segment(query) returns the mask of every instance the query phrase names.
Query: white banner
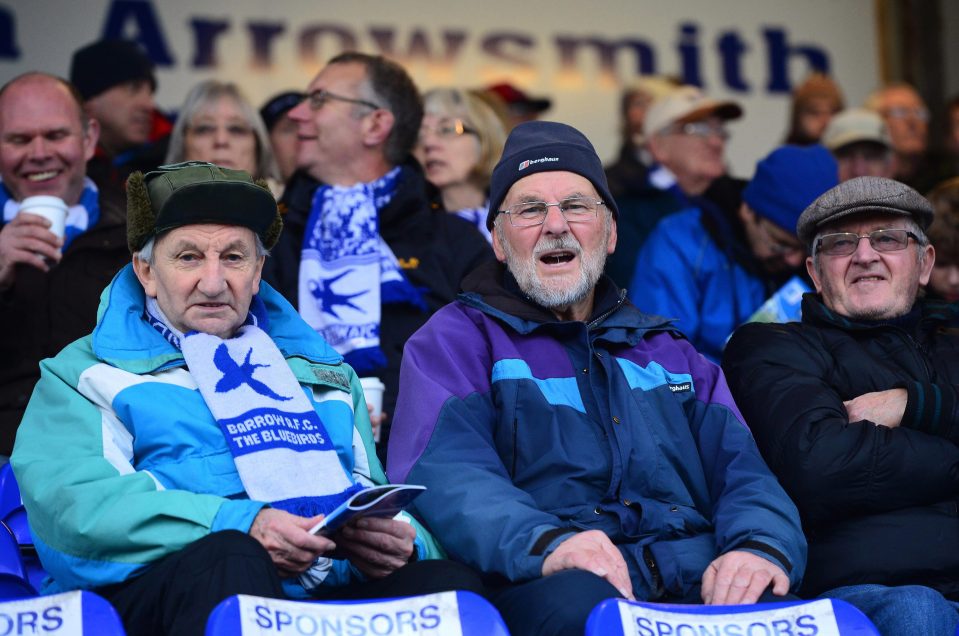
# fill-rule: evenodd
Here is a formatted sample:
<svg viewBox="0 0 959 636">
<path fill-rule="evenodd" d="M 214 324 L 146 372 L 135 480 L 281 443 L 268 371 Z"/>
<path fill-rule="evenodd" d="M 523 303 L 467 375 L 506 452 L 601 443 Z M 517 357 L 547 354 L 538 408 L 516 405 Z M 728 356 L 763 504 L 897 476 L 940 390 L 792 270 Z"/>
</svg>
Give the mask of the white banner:
<svg viewBox="0 0 959 636">
<path fill-rule="evenodd" d="M 82 592 L 76 591 L 62 594 L 12 601 L 0 602 L 0 636 L 23 636 L 43 634 L 51 636 L 79 636 L 83 635 L 82 614 Z"/>
<path fill-rule="evenodd" d="M 703 634 L 720 634 L 727 636 L 841 636 L 829 599 L 782 608 L 739 613 L 712 614 L 684 613 L 681 606 L 674 612 L 659 610 L 623 602 L 619 603 L 624 636 L 699 636 Z"/>
<path fill-rule="evenodd" d="M 508 80 L 534 96 L 549 96 L 554 104 L 546 116 L 582 128 L 604 159 L 612 159 L 619 148 L 619 97 L 622 87 L 641 74 L 668 74 L 703 87 L 711 97 L 737 99 L 745 109 L 744 119 L 731 125 L 729 152 L 736 175 L 751 176 L 755 161 L 784 139 L 788 126 L 789 92 L 814 68 L 825 68 L 839 81 L 849 105 L 859 105 L 876 86 L 879 76 L 874 2 L 870 0 L 723 0 L 605 0 L 598 3 L 500 0 L 432 2 L 421 0 L 371 0 L 351 3 L 302 0 L 85 0 L 0 0 L 0 80 L 34 69 L 67 75 L 72 52 L 103 36 L 123 36 L 141 40 L 159 66 L 158 102 L 165 109 L 176 109 L 194 82 L 214 77 L 238 82 L 257 105 L 281 90 L 303 89 L 328 58 L 347 49 L 386 54 L 404 63 L 422 90 L 441 85 L 475 87 Z"/>
<path fill-rule="evenodd" d="M 241 635 L 246 636 L 274 636 L 278 634 L 293 636 L 330 636 L 348 634 L 352 636 L 396 636 L 414 634 L 425 636 L 458 636 L 462 634 L 456 592 L 450 592 L 394 600 L 353 604 L 317 603 L 289 601 L 240 595 L 240 607 Z"/>
</svg>

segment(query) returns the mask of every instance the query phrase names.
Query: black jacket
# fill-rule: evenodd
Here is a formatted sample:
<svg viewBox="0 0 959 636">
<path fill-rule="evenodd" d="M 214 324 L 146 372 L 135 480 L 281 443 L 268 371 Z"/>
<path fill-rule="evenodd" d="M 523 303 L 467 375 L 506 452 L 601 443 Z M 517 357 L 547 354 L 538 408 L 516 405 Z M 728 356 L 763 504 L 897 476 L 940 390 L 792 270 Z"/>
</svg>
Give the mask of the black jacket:
<svg viewBox="0 0 959 636">
<path fill-rule="evenodd" d="M 380 213 L 380 234 L 392 250 L 405 274 L 412 284 L 423 292 L 429 312 L 423 312 L 409 305 L 388 304 L 383 307 L 380 336 L 381 346 L 387 360 L 387 367 L 375 374 L 385 383 L 383 408 L 389 415 L 393 413 L 398 389 L 400 360 L 405 342 L 436 310 L 455 299 L 463 277 L 478 265 L 493 258 L 492 249 L 484 237 L 468 222 L 452 214 L 431 211 L 425 180 L 417 164 L 411 162 L 403 165 L 405 172 L 390 203 Z M 280 205 L 284 223 L 283 232 L 264 268 L 264 280 L 276 288 L 296 308 L 298 301 L 299 267 L 305 228 L 311 208 L 313 195 L 320 183 L 298 172 L 288 185 Z"/>
<path fill-rule="evenodd" d="M 959 393 L 959 331 L 948 327 L 959 312 L 959 306 L 921 300 L 906 317 L 885 323 L 854 322 L 830 312 L 814 293 L 804 296 L 802 323 L 744 325 L 734 334 L 725 351 L 723 367 L 733 395 L 754 434 L 764 458 L 799 508 L 809 543 L 809 562 L 801 593 L 811 596 L 837 586 L 863 583 L 930 585 L 952 598 L 959 598 Z M 899 428 L 887 428 L 868 421 L 849 422 L 842 402 L 866 393 L 906 387 L 907 407 Z"/>
<path fill-rule="evenodd" d="M 0 393 L 0 453 L 10 455 L 17 428 L 40 374 L 39 360 L 54 356 L 69 343 L 90 333 L 96 324 L 96 315 L 101 293 L 120 269 L 132 259 L 126 242 L 126 221 L 123 209 L 100 193 L 101 213 L 96 225 L 74 239 L 63 253 L 62 261 L 46 273 L 29 265 L 21 264 L 16 267 L 14 285 L 0 295 Z"/>
</svg>

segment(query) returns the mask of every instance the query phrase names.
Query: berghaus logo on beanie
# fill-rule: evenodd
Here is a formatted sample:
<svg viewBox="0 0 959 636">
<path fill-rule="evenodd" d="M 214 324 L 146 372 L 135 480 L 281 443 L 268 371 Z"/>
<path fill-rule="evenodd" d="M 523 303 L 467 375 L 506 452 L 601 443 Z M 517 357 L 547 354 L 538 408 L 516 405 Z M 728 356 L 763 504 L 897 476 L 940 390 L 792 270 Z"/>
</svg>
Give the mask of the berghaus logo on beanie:
<svg viewBox="0 0 959 636">
<path fill-rule="evenodd" d="M 531 165 L 548 162 L 556 162 L 560 161 L 558 157 L 547 157 L 549 156 L 533 160 L 528 160 L 524 161 L 519 164 L 518 170 L 521 171 L 525 169 Z"/>
</svg>

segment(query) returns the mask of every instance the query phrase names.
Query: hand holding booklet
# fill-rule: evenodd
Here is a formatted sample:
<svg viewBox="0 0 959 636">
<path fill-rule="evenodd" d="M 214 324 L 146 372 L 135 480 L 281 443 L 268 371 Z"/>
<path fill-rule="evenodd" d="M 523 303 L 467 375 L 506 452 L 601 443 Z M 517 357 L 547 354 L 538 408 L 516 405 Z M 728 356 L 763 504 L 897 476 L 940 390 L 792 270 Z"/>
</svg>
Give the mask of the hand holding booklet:
<svg viewBox="0 0 959 636">
<path fill-rule="evenodd" d="M 329 536 L 333 534 L 343 526 L 356 519 L 369 516 L 392 518 L 404 509 L 420 494 L 426 490 L 425 486 L 405 484 L 387 484 L 368 488 L 356 493 L 345 502 L 332 511 L 310 530 L 311 533 Z"/>
</svg>

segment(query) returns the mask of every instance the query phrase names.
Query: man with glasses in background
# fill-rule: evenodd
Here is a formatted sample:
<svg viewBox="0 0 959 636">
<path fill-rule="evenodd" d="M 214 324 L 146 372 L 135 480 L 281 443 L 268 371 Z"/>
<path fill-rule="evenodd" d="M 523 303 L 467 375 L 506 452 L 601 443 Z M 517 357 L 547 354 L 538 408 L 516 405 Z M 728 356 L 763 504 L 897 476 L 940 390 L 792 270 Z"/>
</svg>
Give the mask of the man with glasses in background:
<svg viewBox="0 0 959 636">
<path fill-rule="evenodd" d="M 842 598 L 861 608 L 884 634 L 953 634 L 959 621 L 952 599 L 959 599 L 959 518 L 955 515 L 959 479 L 959 333 L 949 328 L 959 306 L 921 298 L 935 261 L 935 251 L 924 233 L 934 214 L 928 201 L 903 183 L 877 177 L 861 177 L 847 181 L 825 193 L 804 211 L 797 226 L 798 236 L 813 254 L 805 262 L 817 290 L 803 298 L 801 323 L 743 326 L 731 338 L 722 363 L 731 389 L 771 469 L 798 506 L 810 544 L 808 568 L 800 595 Z"/>
<path fill-rule="evenodd" d="M 617 213 L 599 157 L 582 133 L 564 124 L 537 121 L 518 125 L 512 132 L 492 176 L 487 226 L 492 230 L 497 260 L 468 275 L 458 301 L 442 309 L 407 342 L 388 464 L 390 478 L 429 486 L 413 505 L 452 557 L 490 575 L 494 600 L 513 634 L 582 634 L 588 613 L 601 600 L 616 596 L 668 602 L 735 604 L 781 599 L 801 578 L 805 560 L 805 543 L 794 507 L 762 461 L 729 393 L 719 368 L 703 359 L 666 319 L 642 313 L 603 272 L 606 257 L 617 245 Z"/>
<path fill-rule="evenodd" d="M 889 84 L 872 93 L 865 102 L 865 107 L 879 114 L 886 125 L 891 143 L 895 153 L 894 178 L 911 186 L 920 192 L 927 192 L 942 180 L 954 175 L 944 163 L 944 158 L 929 148 L 928 128 L 930 113 L 925 102 L 913 86 L 906 83 Z"/>
<path fill-rule="evenodd" d="M 758 163 L 755 175 L 743 192 L 737 217 L 729 218 L 708 206 L 686 210 L 662 219 L 639 254 L 630 291 L 631 300 L 646 311 L 677 319 L 676 325 L 702 354 L 718 363 L 726 340 L 736 327 L 749 319 L 768 298 L 786 285 L 807 290 L 805 283 L 792 280 L 805 260 L 805 247 L 795 236 L 795 224 L 803 209 L 817 197 L 838 183 L 836 162 L 824 146 L 815 145 L 807 147 L 782 146 Z"/>
<path fill-rule="evenodd" d="M 346 52 L 331 60 L 307 87 L 305 100 L 288 112 L 298 128 L 298 165 L 311 179 L 293 179 L 283 196 L 284 231 L 264 276 L 298 309 L 301 316 L 347 359 L 359 375 L 377 377 L 385 384 L 383 410 L 391 414 L 396 397 L 400 359 L 405 340 L 428 319 L 432 312 L 454 299 L 462 277 L 479 263 L 492 257 L 488 242 L 471 224 L 453 215 L 431 213 L 422 170 L 411 155 L 423 114 L 421 98 L 409 75 L 398 65 L 382 57 Z"/>
<path fill-rule="evenodd" d="M 652 161 L 643 177 L 646 183 L 636 184 L 636 190 L 628 195 L 617 190 L 616 199 L 622 213 L 620 249 L 611 258 L 606 271 L 621 286 L 628 286 L 635 266 L 636 256 L 659 221 L 670 214 L 692 207 L 708 210 L 716 216 L 736 216 L 745 182 L 726 175 L 725 148 L 728 135 L 726 123 L 741 117 L 743 109 L 735 102 L 710 99 L 694 86 L 682 85 L 662 92 L 652 103 L 644 117 L 642 150 L 648 153 Z"/>
</svg>

